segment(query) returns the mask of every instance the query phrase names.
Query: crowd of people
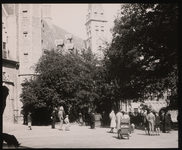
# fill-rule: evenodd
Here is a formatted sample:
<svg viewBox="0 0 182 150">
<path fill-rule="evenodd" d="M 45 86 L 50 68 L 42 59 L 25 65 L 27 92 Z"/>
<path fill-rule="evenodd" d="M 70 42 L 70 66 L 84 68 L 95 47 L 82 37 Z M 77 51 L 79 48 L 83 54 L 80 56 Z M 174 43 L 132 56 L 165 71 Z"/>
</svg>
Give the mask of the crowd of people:
<svg viewBox="0 0 182 150">
<path fill-rule="evenodd" d="M 138 116 L 134 116 L 133 114 L 128 115 L 128 113 L 121 110 L 121 109 L 117 112 L 116 116 L 113 109 L 109 115 L 110 119 L 110 129 L 111 127 L 110 133 L 113 133 L 115 127 L 117 130 L 118 136 L 119 138 L 119 132 L 121 129 L 121 123 L 123 119 L 127 119 L 128 117 L 129 123 L 129 131 L 128 133 L 130 137 L 131 132 L 134 131 L 135 125 L 137 122 L 140 127 L 144 127 L 145 133 L 149 135 L 155 135 L 153 134 L 160 135 L 161 130 L 163 133 L 170 132 L 171 128 L 171 121 L 172 123 L 171 117 L 169 111 L 165 111 L 163 110 L 161 111 L 161 115 L 159 115 L 159 113 L 155 111 L 150 110 L 152 109 L 145 110 L 140 114 Z M 134 120 L 135 117 L 135 122 Z M 137 119 L 139 120 L 136 120 Z"/>
<path fill-rule="evenodd" d="M 115 128 L 117 129 L 118 135 L 119 137 L 119 132 L 121 129 L 121 122 L 124 118 L 129 120 L 129 133 L 128 131 L 129 136 L 131 136 L 131 132 L 134 131 L 135 125 L 139 126 L 143 128 L 146 134 L 151 135 L 155 135 L 153 134 L 160 135 L 161 131 L 165 133 L 166 132 L 170 132 L 171 128 L 171 117 L 169 112 L 167 111 L 162 110 L 160 114 L 157 112 L 150 110 L 152 109 L 145 110 L 141 113 L 138 115 L 134 115 L 130 113 L 125 112 L 120 109 L 117 113 L 116 115 L 113 109 L 109 114 L 110 122 L 110 129 L 111 127 L 110 133 L 113 133 Z M 52 123 L 51 129 L 55 129 L 55 124 L 58 116 L 59 120 L 59 130 L 63 132 L 63 123 L 65 123 L 65 129 L 66 131 L 70 131 L 69 127 L 70 127 L 69 117 L 67 113 L 66 115 L 63 106 L 61 106 L 57 109 L 54 109 L 51 115 Z M 89 124 L 91 129 L 95 129 L 95 116 L 93 111 L 89 112 L 89 116 L 88 121 L 89 119 L 88 126 Z M 83 117 L 81 113 L 79 113 L 78 122 L 79 125 L 81 126 L 85 124 Z M 31 125 L 32 120 L 31 117 L 31 113 L 29 113 L 27 117 L 28 123 L 28 129 L 32 130 Z M 101 127 L 103 124 L 103 117 L 102 115 L 101 122 Z"/>
</svg>

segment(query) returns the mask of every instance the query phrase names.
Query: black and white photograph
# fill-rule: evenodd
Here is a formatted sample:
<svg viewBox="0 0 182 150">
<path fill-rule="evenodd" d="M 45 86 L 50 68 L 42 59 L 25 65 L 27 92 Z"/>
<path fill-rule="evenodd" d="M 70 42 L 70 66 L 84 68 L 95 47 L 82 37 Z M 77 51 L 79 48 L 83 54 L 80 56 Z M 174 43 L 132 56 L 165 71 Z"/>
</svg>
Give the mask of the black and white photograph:
<svg viewBox="0 0 182 150">
<path fill-rule="evenodd" d="M 92 148 L 179 148 L 179 104 L 178 100 L 179 88 L 179 30 L 179 3 L 1 3 L 2 19 L 2 105 L 2 149 L 37 149 Z"/>
</svg>

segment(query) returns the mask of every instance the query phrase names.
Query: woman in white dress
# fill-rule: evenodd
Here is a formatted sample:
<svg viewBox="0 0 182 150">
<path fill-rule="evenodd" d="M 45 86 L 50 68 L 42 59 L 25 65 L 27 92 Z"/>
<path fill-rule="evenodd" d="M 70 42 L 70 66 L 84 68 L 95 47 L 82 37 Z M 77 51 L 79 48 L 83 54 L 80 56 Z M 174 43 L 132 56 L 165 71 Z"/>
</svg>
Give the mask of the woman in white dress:
<svg viewBox="0 0 182 150">
<path fill-rule="evenodd" d="M 114 131 L 115 126 L 116 128 L 116 116 L 114 112 L 114 110 L 112 110 L 110 114 L 109 115 L 109 116 L 111 120 L 110 125 L 110 129 L 111 127 L 110 133 L 113 133 Z"/>
</svg>

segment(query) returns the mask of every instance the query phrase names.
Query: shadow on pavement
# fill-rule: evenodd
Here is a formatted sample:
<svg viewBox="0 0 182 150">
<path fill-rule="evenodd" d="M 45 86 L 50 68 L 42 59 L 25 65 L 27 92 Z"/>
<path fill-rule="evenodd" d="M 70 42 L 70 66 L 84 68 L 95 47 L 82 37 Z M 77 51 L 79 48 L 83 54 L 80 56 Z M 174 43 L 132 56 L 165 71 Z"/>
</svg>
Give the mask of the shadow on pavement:
<svg viewBox="0 0 182 150">
<path fill-rule="evenodd" d="M 18 149 L 14 147 L 8 147 L 7 143 L 3 143 L 2 148 L 5 149 Z M 34 149 L 29 147 L 23 146 L 21 146 L 21 145 L 17 148 L 20 149 Z"/>
<path fill-rule="evenodd" d="M 120 140 L 129 140 L 126 138 L 122 137 L 121 139 L 116 136 L 111 136 L 114 138 Z"/>
</svg>

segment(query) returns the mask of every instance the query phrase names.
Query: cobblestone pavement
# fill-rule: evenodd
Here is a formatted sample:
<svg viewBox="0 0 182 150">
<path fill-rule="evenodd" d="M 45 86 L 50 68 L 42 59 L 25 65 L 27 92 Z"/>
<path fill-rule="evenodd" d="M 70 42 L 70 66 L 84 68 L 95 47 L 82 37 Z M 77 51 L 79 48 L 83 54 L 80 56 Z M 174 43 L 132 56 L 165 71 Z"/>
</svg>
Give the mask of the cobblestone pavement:
<svg viewBox="0 0 182 150">
<path fill-rule="evenodd" d="M 154 135 L 153 136 L 145 135 L 144 131 L 142 130 L 135 129 L 134 133 L 132 133 L 130 139 L 117 139 L 116 129 L 114 133 L 109 133 L 110 128 L 95 127 L 97 129 L 92 129 L 88 126 L 80 126 L 76 124 L 71 124 L 70 131 L 62 131 L 58 130 L 59 126 L 60 125 L 56 125 L 56 129 L 51 129 L 51 126 L 32 126 L 32 130 L 28 130 L 26 125 L 10 124 L 3 124 L 2 132 L 15 135 L 18 140 L 21 144 L 20 148 L 178 148 L 178 130 L 173 130 L 169 133 L 161 133 L 160 136 Z M 7 149 L 7 145 L 3 142 L 3 149 Z"/>
</svg>

